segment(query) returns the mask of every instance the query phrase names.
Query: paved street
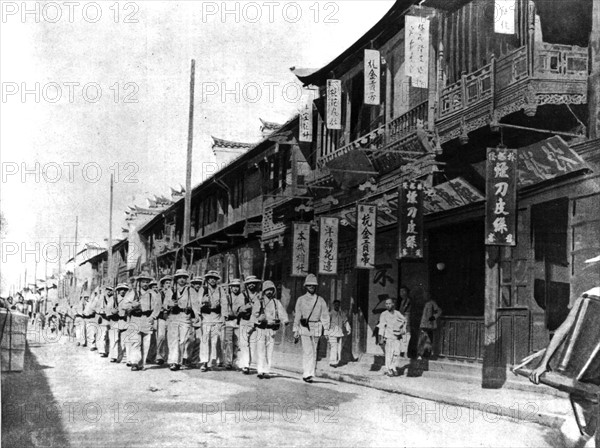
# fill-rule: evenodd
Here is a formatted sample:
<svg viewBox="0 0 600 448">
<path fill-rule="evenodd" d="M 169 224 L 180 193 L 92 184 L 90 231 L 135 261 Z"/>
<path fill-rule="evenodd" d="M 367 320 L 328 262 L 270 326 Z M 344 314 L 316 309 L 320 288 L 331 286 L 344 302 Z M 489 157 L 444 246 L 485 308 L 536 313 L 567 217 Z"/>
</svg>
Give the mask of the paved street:
<svg viewBox="0 0 600 448">
<path fill-rule="evenodd" d="M 235 372 L 217 371 L 202 373 L 198 370 L 174 372 L 152 365 L 145 372 L 132 372 L 124 365 L 115 365 L 86 349 L 61 341 L 53 344 L 31 342 L 25 372 L 2 375 L 2 442 L 5 447 L 40 446 L 95 446 L 99 447 L 154 446 L 413 446 L 564 446 L 560 433 L 545 427 L 516 421 L 475 410 L 439 404 L 353 385 L 323 380 L 309 386 L 291 375 L 281 372 L 281 376 L 266 381 Z"/>
</svg>

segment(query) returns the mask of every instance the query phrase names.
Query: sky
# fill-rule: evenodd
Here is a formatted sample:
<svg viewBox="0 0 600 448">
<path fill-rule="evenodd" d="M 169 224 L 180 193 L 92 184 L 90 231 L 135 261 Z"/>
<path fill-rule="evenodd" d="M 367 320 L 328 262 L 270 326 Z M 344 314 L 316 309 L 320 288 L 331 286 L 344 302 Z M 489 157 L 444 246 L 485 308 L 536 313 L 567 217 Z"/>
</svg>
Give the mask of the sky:
<svg viewBox="0 0 600 448">
<path fill-rule="evenodd" d="M 89 241 L 105 246 L 108 235 L 110 176 L 115 176 L 113 238 L 121 237 L 120 228 L 126 227 L 124 210 L 133 205 L 147 206 L 146 198 L 161 194 L 170 197 L 170 188 L 185 184 L 191 59 L 196 60 L 193 182 L 195 186 L 219 168 L 211 149 L 211 136 L 250 143 L 260 140 L 260 119 L 283 123 L 297 111 L 301 88 L 289 67 L 320 68 L 340 54 L 368 30 L 390 9 L 394 2 L 367 0 L 275 2 L 248 2 L 152 1 L 44 2 L 1 2 L 0 45 L 0 77 L 2 92 L 0 107 L 0 158 L 2 173 L 0 188 L 0 209 L 8 222 L 1 249 L 1 274 L 4 294 L 19 281 L 27 266 L 30 282 L 38 259 L 37 278 L 44 278 L 47 260 L 49 275 L 58 268 L 57 248 L 60 237 L 63 263 L 74 254 L 75 221 L 78 216 L 78 247 Z"/>
</svg>

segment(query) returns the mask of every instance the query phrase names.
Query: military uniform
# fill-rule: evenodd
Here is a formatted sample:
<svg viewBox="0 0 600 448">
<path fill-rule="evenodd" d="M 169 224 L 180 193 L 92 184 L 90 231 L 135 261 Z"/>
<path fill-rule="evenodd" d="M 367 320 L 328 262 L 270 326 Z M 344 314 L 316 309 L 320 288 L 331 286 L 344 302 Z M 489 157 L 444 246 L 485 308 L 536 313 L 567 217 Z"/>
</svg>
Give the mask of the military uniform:
<svg viewBox="0 0 600 448">
<path fill-rule="evenodd" d="M 294 328 L 293 329 L 294 333 L 300 336 L 302 342 L 303 354 L 303 379 L 308 380 L 315 376 L 318 341 L 323 332 L 329 330 L 330 319 L 327 305 L 324 299 L 316 294 L 307 293 L 298 298 L 295 308 Z M 309 274 L 305 281 L 305 286 L 317 286 L 316 278 L 313 274 Z"/>
<path fill-rule="evenodd" d="M 108 296 L 108 291 L 112 291 L 112 288 L 106 288 L 105 292 L 99 295 L 99 298 L 97 302 L 96 312 L 98 317 L 98 326 L 97 341 L 98 351 L 101 356 L 106 357 L 108 356 L 109 348 L 109 338 L 108 334 L 110 329 L 110 322 L 107 315 L 108 303 L 113 298 Z"/>
<path fill-rule="evenodd" d="M 125 332 L 128 328 L 126 312 L 124 308 L 125 302 L 125 296 L 122 297 L 118 292 L 129 289 L 127 285 L 121 284 L 116 287 L 115 294 L 111 297 L 107 306 L 107 319 L 111 322 L 109 332 L 109 356 L 112 362 L 119 362 L 126 357 L 126 346 L 125 342 L 126 337 Z"/>
<path fill-rule="evenodd" d="M 259 377 L 264 378 L 269 376 L 271 370 L 274 346 L 274 339 L 276 331 L 283 325 L 288 324 L 288 316 L 283 306 L 280 301 L 276 299 L 275 295 L 271 298 L 266 297 L 264 294 L 252 304 L 252 317 L 255 323 L 256 330 L 257 358 L 257 369 Z M 275 287 L 271 282 L 267 281 L 264 285 L 263 291 L 272 288 L 275 292 Z"/>
<path fill-rule="evenodd" d="M 128 358 L 128 362 L 132 364 L 132 369 L 137 366 L 143 368 L 150 348 L 151 338 L 154 331 L 154 322 L 161 310 L 160 299 L 157 293 L 150 289 L 139 291 L 139 297 L 129 298 L 128 307 L 130 311 L 129 325 L 131 333 L 130 350 Z"/>
<path fill-rule="evenodd" d="M 226 311 L 224 314 L 226 315 L 223 336 L 223 345 L 224 363 L 229 369 L 239 362 L 237 354 L 239 346 L 239 331 L 240 327 L 239 323 L 238 312 L 235 308 L 235 304 L 243 304 L 246 298 L 241 290 L 241 282 L 236 279 L 229 283 L 230 288 L 229 292 L 226 296 Z M 240 290 L 238 294 L 234 294 L 231 288 L 233 286 L 238 286 Z"/>
<path fill-rule="evenodd" d="M 200 361 L 203 365 L 204 369 L 217 359 L 217 351 L 224 323 L 224 317 L 223 313 L 226 313 L 227 303 L 226 294 L 220 286 L 212 287 L 208 285 L 204 293 L 201 310 L 202 316 L 202 336 L 200 344 Z M 212 271 L 207 273 L 206 277 L 212 276 L 218 279 L 221 277 Z"/>
<path fill-rule="evenodd" d="M 252 292 L 248 289 L 243 293 L 243 297 L 237 297 L 233 302 L 234 313 L 239 317 L 239 345 L 240 351 L 239 366 L 245 374 L 249 372 L 251 362 L 255 362 L 257 346 L 257 338 L 254 325 L 254 321 L 252 314 L 253 305 L 261 296 L 260 287 L 261 281 L 254 276 L 249 276 L 245 281 L 246 286 L 252 283 L 257 285 L 257 291 Z"/>
<path fill-rule="evenodd" d="M 97 337 L 98 327 L 96 316 L 96 310 L 98 298 L 97 293 L 92 299 L 87 302 L 85 306 L 83 311 L 84 315 L 86 331 L 86 338 L 87 346 L 92 350 L 97 350 L 96 341 Z"/>
<path fill-rule="evenodd" d="M 168 294 L 169 298 L 172 293 L 172 288 L 164 289 L 163 286 L 165 281 L 172 278 L 168 276 L 163 278 L 159 281 L 161 288 L 159 293 L 161 300 L 161 312 L 156 321 L 156 337 L 157 353 L 156 358 L 158 363 L 161 364 L 167 360 L 168 354 L 167 329 L 167 313 L 165 310 L 165 304 Z"/>
<path fill-rule="evenodd" d="M 166 307 L 169 311 L 167 322 L 168 362 L 173 370 L 177 369 L 181 366 L 183 358 L 188 356 L 188 351 L 190 340 L 192 336 L 192 319 L 193 313 L 191 300 L 192 296 L 188 283 L 182 287 L 176 284 L 174 286 L 171 294 L 166 293 L 165 298 Z M 184 276 L 189 278 L 189 274 L 182 270 L 178 270 L 174 276 L 175 280 L 180 277 Z"/>
<path fill-rule="evenodd" d="M 75 309 L 75 316 L 74 321 L 76 340 L 78 345 L 85 346 L 87 345 L 86 328 L 85 313 L 85 309 L 87 304 L 89 300 L 87 301 L 81 298 Z"/>
</svg>

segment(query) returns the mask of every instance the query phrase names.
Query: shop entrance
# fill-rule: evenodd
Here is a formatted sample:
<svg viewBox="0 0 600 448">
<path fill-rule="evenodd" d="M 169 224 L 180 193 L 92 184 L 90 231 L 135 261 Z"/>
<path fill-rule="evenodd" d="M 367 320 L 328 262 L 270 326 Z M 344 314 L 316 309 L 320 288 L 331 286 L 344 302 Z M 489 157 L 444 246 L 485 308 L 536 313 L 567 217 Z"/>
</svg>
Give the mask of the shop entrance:
<svg viewBox="0 0 600 448">
<path fill-rule="evenodd" d="M 485 297 L 485 262 L 484 223 L 482 219 L 429 230 L 429 264 L 430 292 L 431 296 L 443 310 L 443 316 L 435 345 L 435 349 L 440 356 L 473 360 L 483 360 L 483 321 Z"/>
</svg>

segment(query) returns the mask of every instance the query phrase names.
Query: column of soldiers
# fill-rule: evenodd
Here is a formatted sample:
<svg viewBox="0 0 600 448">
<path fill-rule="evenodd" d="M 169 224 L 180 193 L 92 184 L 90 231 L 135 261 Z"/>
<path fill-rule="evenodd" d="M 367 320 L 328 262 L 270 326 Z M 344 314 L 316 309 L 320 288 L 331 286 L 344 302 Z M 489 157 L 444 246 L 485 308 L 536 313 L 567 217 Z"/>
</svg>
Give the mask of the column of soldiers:
<svg viewBox="0 0 600 448">
<path fill-rule="evenodd" d="M 275 333 L 289 322 L 287 312 L 276 296 L 276 288 L 272 281 L 263 282 L 255 276 L 249 276 L 242 282 L 236 278 L 227 285 L 220 285 L 221 276 L 215 271 L 209 271 L 202 277 L 191 278 L 187 271 L 180 269 L 172 276 L 165 276 L 157 282 L 149 275 L 143 274 L 133 278 L 130 285 L 120 284 L 114 288 L 104 287 L 94 293 L 92 298 L 85 294 L 75 309 L 75 325 L 77 345 L 85 346 L 116 363 L 124 362 L 134 371 L 144 370 L 149 358 L 151 346 L 155 346 L 155 362 L 159 365 L 167 363 L 170 370 L 177 371 L 183 368 L 198 368 L 203 372 L 219 366 L 249 374 L 251 362 L 256 363 L 259 379 L 269 378 L 271 373 Z M 315 307 L 310 300 L 316 300 L 319 305 L 316 310 L 307 312 L 307 323 L 314 326 L 310 334 L 302 329 L 302 319 L 294 323 L 294 333 L 302 339 L 305 350 L 313 360 L 305 362 L 305 381 L 312 382 L 316 360 L 316 333 L 329 325 L 327 309 L 322 298 L 315 295 L 316 277 L 308 278 L 307 293 L 298 300 L 305 305 L 297 309 L 297 321 L 307 308 Z"/>
</svg>

